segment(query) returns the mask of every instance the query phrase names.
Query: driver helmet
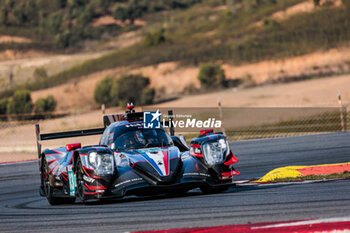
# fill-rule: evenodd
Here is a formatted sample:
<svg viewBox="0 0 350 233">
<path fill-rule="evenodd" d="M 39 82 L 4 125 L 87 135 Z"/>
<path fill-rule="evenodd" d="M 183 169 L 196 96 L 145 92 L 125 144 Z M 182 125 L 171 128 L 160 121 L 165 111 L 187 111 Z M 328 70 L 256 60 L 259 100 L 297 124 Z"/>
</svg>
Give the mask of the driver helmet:
<svg viewBox="0 0 350 233">
<path fill-rule="evenodd" d="M 144 145 L 146 144 L 146 140 L 142 132 L 140 131 L 135 131 L 135 135 L 134 135 L 136 142 L 140 143 L 140 144 Z"/>
</svg>

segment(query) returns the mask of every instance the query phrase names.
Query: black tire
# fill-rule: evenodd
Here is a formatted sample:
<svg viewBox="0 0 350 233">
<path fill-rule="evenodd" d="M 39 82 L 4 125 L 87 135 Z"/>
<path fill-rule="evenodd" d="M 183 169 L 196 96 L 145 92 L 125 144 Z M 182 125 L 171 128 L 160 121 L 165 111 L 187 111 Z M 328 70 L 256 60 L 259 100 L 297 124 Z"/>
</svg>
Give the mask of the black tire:
<svg viewBox="0 0 350 233">
<path fill-rule="evenodd" d="M 228 187 L 213 187 L 207 186 L 204 186 L 200 187 L 200 188 L 202 192 L 202 193 L 206 194 L 210 194 L 221 193 L 226 191 L 230 188 Z"/>
<path fill-rule="evenodd" d="M 73 204 L 75 201 L 75 197 L 73 198 L 69 198 L 55 197 L 53 194 L 53 189 L 54 189 L 50 184 L 49 178 L 50 176 L 48 170 L 48 164 L 45 157 L 43 157 L 42 168 L 42 177 L 41 175 L 42 181 L 43 189 L 46 197 L 50 205 L 56 205 L 69 204 Z"/>
<path fill-rule="evenodd" d="M 76 172 L 77 190 L 77 195 L 81 202 L 85 203 L 86 201 L 85 191 L 85 187 L 84 186 L 85 182 L 83 178 L 84 172 L 82 166 L 81 160 L 79 156 L 78 157 L 76 163 Z"/>
</svg>

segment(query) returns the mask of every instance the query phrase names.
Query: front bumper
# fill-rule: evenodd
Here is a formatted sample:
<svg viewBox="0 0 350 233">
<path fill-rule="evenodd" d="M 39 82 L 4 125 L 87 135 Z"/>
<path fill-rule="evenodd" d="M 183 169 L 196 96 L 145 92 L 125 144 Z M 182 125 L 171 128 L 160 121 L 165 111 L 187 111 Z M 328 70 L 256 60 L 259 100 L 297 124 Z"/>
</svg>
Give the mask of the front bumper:
<svg viewBox="0 0 350 233">
<path fill-rule="evenodd" d="M 181 179 L 181 181 L 177 183 L 169 184 L 151 184 L 142 179 L 136 179 L 131 181 L 127 181 L 123 184 L 118 184 L 117 187 L 113 187 L 107 190 L 103 193 L 99 193 L 94 195 L 89 195 L 87 199 L 115 199 L 120 198 L 131 195 L 144 196 L 154 195 L 161 194 L 179 194 L 186 190 L 186 191 L 204 186 L 216 188 L 223 187 L 228 187 L 235 186 L 235 183 L 231 181 L 223 183 L 216 183 L 206 177 L 192 177 L 188 176 Z"/>
</svg>

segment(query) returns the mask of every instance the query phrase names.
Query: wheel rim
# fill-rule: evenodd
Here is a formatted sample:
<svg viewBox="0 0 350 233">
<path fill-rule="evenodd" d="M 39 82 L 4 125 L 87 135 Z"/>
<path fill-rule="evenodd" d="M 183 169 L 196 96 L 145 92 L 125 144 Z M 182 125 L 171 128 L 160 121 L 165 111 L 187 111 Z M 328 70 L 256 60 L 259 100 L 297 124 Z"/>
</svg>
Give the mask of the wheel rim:
<svg viewBox="0 0 350 233">
<path fill-rule="evenodd" d="M 83 201 L 85 200 L 84 189 L 84 185 L 83 174 L 82 167 L 80 159 L 78 159 L 77 164 L 76 176 L 77 178 L 77 189 L 78 197 L 79 197 L 81 201 Z"/>
</svg>

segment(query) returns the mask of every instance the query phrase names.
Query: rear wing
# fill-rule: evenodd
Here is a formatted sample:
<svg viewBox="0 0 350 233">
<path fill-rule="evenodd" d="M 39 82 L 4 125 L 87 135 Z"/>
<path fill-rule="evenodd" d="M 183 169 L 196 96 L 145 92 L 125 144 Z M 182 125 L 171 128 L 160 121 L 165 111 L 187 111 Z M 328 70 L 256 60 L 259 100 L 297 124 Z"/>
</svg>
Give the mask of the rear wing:
<svg viewBox="0 0 350 233">
<path fill-rule="evenodd" d="M 37 124 L 35 125 L 36 131 L 37 147 L 38 153 L 39 158 L 41 154 L 41 141 L 48 140 L 58 139 L 65 138 L 77 137 L 86 136 L 99 135 L 104 133 L 105 128 L 99 128 L 83 130 L 70 131 L 64 132 L 53 133 L 41 134 L 40 132 L 40 128 L 39 124 Z"/>
<path fill-rule="evenodd" d="M 88 136 L 99 135 L 103 134 L 106 127 L 115 122 L 120 121 L 129 120 L 127 121 L 142 120 L 143 118 L 143 112 L 131 112 L 123 114 L 118 114 L 106 115 L 103 117 L 103 121 L 104 127 L 100 128 L 81 130 L 52 133 L 42 134 L 40 132 L 40 127 L 38 123 L 35 126 L 36 131 L 37 147 L 38 155 L 40 158 L 42 148 L 41 141 L 48 140 L 67 138 L 76 137 Z M 173 120 L 172 116 L 174 111 L 170 110 L 169 109 L 168 113 L 170 117 L 168 122 L 165 122 L 166 125 L 169 126 L 171 136 L 174 136 L 175 132 L 173 124 L 169 123 Z"/>
</svg>

